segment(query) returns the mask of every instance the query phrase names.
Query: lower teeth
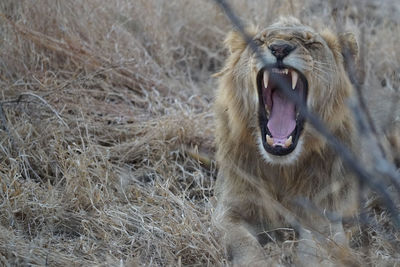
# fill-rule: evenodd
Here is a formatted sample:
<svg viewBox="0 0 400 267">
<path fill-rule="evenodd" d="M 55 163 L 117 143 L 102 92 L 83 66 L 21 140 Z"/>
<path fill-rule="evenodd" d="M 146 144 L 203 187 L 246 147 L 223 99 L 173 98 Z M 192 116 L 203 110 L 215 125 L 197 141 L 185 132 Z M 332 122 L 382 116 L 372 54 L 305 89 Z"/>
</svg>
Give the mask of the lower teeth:
<svg viewBox="0 0 400 267">
<path fill-rule="evenodd" d="M 285 141 L 284 145 L 286 148 L 290 146 L 292 143 L 292 136 L 291 136 Z"/>
<path fill-rule="evenodd" d="M 274 143 L 273 142 L 272 136 L 271 138 L 267 133 L 266 138 L 266 140 L 269 145 L 272 146 L 273 146 Z"/>
<path fill-rule="evenodd" d="M 272 137 L 267 134 L 266 133 L 266 138 L 267 144 L 273 147 L 280 146 L 284 148 L 287 148 L 292 145 L 293 141 L 291 140 L 293 139 L 292 136 L 289 136 L 284 143 L 285 144 L 274 144 L 274 141 Z"/>
</svg>

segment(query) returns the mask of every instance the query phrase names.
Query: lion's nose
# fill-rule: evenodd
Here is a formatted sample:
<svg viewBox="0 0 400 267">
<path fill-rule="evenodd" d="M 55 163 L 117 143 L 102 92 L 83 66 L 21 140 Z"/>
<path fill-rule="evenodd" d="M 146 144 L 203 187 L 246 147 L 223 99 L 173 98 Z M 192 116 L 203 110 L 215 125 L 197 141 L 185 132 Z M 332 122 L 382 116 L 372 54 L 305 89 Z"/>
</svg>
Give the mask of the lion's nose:
<svg viewBox="0 0 400 267">
<path fill-rule="evenodd" d="M 274 43 L 270 45 L 269 48 L 270 49 L 272 54 L 279 60 L 281 60 L 288 55 L 292 51 L 296 48 L 296 46 L 291 44 L 285 43 Z"/>
</svg>

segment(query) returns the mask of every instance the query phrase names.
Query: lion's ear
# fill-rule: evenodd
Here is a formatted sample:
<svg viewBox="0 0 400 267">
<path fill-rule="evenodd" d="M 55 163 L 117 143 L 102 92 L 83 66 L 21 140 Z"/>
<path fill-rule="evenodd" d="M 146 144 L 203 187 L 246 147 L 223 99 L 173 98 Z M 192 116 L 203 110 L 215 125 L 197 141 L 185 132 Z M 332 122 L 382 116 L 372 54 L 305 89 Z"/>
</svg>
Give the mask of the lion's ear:
<svg viewBox="0 0 400 267">
<path fill-rule="evenodd" d="M 358 46 L 357 41 L 354 34 L 352 33 L 343 33 L 338 35 L 338 36 L 331 31 L 327 29 L 320 33 L 321 35 L 335 55 L 337 54 L 338 55 L 342 54 L 343 56 L 350 55 L 354 61 L 355 60 L 356 60 L 358 56 Z"/>
<path fill-rule="evenodd" d="M 350 55 L 354 61 L 355 60 L 359 57 L 358 56 L 359 50 L 357 41 L 355 35 L 352 33 L 349 32 L 345 33 L 339 34 L 339 41 L 341 45 L 341 51 L 344 57 L 345 56 Z"/>
<path fill-rule="evenodd" d="M 241 33 L 236 29 L 229 32 L 224 42 L 225 45 L 229 50 L 232 53 L 239 51 L 243 51 L 246 48 L 247 44 L 244 38 L 243 37 L 242 33 Z M 249 25 L 251 26 L 246 27 L 245 32 L 251 37 L 253 37 L 257 32 L 257 27 L 253 25 Z"/>
</svg>

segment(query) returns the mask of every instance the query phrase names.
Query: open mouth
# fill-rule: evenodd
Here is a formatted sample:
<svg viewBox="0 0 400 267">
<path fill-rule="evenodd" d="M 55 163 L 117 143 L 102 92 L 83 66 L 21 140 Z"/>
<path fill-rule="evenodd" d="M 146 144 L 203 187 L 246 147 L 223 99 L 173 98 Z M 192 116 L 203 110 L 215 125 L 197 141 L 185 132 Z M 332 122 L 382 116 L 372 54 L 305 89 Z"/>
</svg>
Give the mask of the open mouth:
<svg viewBox="0 0 400 267">
<path fill-rule="evenodd" d="M 296 147 L 300 136 L 302 132 L 305 120 L 297 106 L 285 92 L 293 92 L 295 97 L 301 99 L 302 103 L 306 104 L 308 85 L 307 80 L 303 74 L 293 68 L 287 67 L 266 67 L 259 71 L 257 78 L 257 82 L 260 106 L 259 111 L 259 121 L 264 149 L 271 154 L 281 156 L 291 153 Z"/>
</svg>

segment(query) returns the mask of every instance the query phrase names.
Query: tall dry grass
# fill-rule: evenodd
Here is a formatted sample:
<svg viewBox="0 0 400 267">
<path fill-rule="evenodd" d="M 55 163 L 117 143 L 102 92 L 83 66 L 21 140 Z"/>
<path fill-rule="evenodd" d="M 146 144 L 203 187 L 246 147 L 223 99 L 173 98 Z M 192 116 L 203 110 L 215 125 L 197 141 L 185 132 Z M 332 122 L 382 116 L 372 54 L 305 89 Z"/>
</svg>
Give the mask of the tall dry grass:
<svg viewBox="0 0 400 267">
<path fill-rule="evenodd" d="M 221 244 L 210 222 L 216 169 L 214 161 L 204 165 L 186 154 L 191 151 L 200 151 L 208 160 L 214 151 L 212 101 L 215 82 L 210 76 L 220 68 L 226 54 L 221 44 L 226 32 L 232 27 L 212 1 L 120 0 L 113 1 L 99 0 L 88 1 L 68 0 L 2 0 L 0 4 L 0 87 L 1 91 L 0 170 L 0 263 L 7 266 L 155 265 L 225 265 L 226 259 Z M 357 31 L 361 24 L 367 28 L 366 88 L 392 91 L 399 87 L 400 54 L 399 41 L 399 4 L 394 0 L 381 5 L 363 1 L 353 2 L 340 8 L 346 27 Z M 384 210 L 372 210 L 366 236 L 354 230 L 352 255 L 362 262 L 374 265 L 400 265 L 400 236 L 391 227 Z M 295 1 L 231 1 L 242 18 L 261 25 L 267 25 L 279 15 L 292 14 L 317 27 L 322 22 L 333 27 L 332 6 L 324 1 L 309 0 Z M 288 252 L 286 244 L 272 244 L 270 249 L 275 256 L 285 258 Z M 360 17 L 359 6 L 366 6 L 368 17 Z"/>
</svg>

